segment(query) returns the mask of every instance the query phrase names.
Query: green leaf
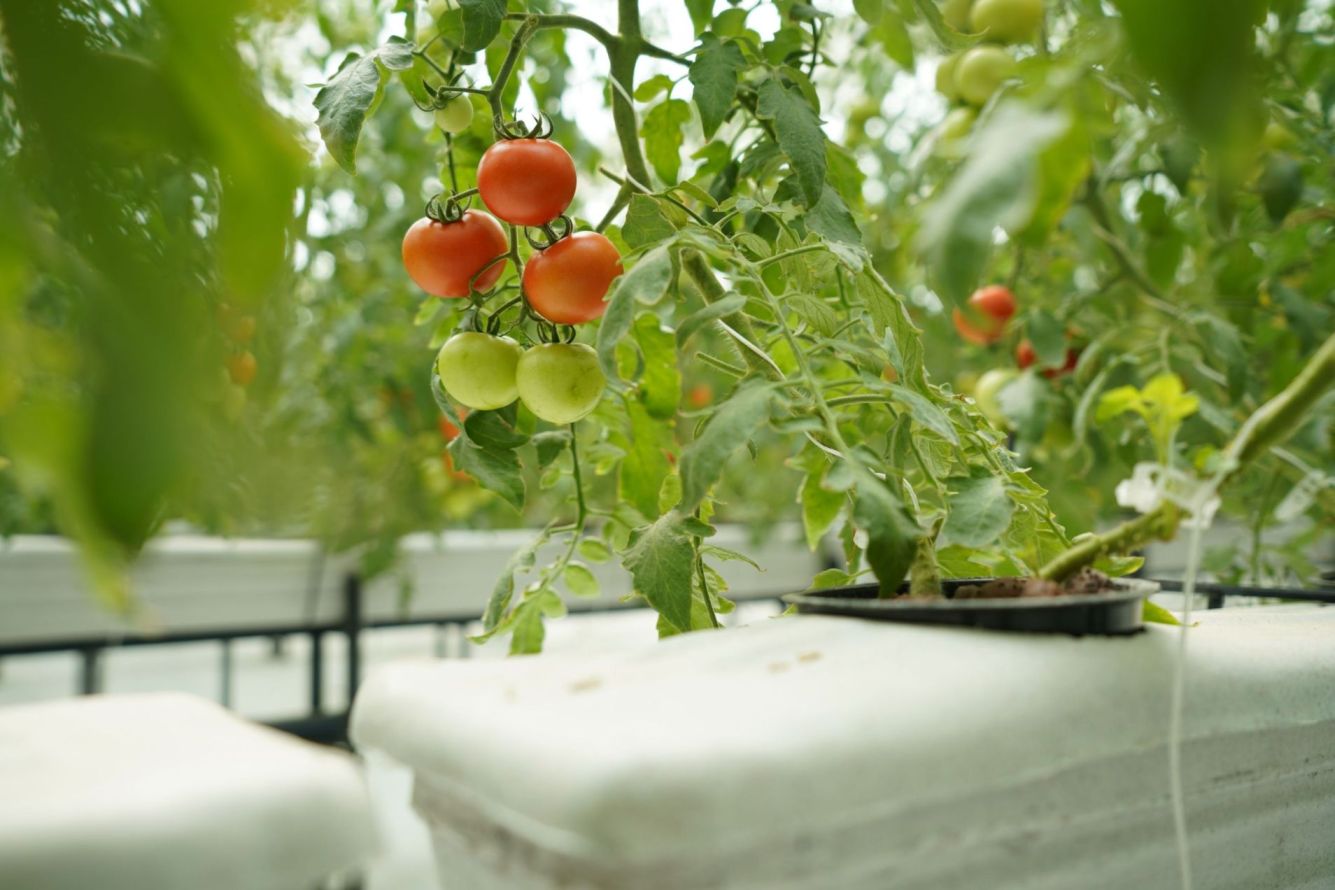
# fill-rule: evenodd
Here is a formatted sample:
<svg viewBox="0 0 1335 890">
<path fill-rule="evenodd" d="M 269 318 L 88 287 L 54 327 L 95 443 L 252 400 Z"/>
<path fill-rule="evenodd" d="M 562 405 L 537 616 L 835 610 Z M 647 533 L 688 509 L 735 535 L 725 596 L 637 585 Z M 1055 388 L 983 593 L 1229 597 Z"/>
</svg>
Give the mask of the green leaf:
<svg viewBox="0 0 1335 890">
<path fill-rule="evenodd" d="M 816 552 L 822 539 L 837 519 L 846 499 L 844 493 L 825 488 L 822 483 L 827 469 L 826 465 L 820 465 L 807 474 L 799 493 L 804 530 L 809 549 Z"/>
<path fill-rule="evenodd" d="M 1030 369 L 1003 387 L 997 394 L 997 403 L 1002 414 L 1013 426 L 1020 437 L 1030 441 L 1038 441 L 1046 428 L 1051 390 L 1051 386 Z"/>
<path fill-rule="evenodd" d="M 1039 366 L 1047 368 L 1059 368 L 1064 364 L 1067 347 L 1064 326 L 1051 313 L 1040 309 L 1030 314 L 1027 324 L 1027 332 L 1036 354 Z"/>
<path fill-rule="evenodd" d="M 681 376 L 677 364 L 676 342 L 672 332 L 663 327 L 657 315 L 651 312 L 644 312 L 637 318 L 633 327 L 633 334 L 644 358 L 644 372 L 640 382 L 640 393 L 650 417 L 665 421 L 675 416 L 679 402 L 681 390 Z"/>
<path fill-rule="evenodd" d="M 1146 598 L 1143 602 L 1142 618 L 1146 622 L 1177 626 L 1181 625 L 1180 620 L 1170 611 Z"/>
<path fill-rule="evenodd" d="M 685 100 L 669 98 L 650 109 L 645 116 L 641 131 L 644 141 L 645 153 L 656 174 L 668 185 L 677 183 L 681 160 L 680 150 L 684 141 L 683 126 L 691 120 L 690 106 Z"/>
<path fill-rule="evenodd" d="M 594 538 L 586 538 L 579 543 L 578 552 L 583 558 L 593 563 L 600 564 L 608 562 L 611 558 L 611 552 L 603 542 Z"/>
<path fill-rule="evenodd" d="M 413 58 L 414 45 L 400 36 L 391 36 L 386 43 L 379 48 L 374 55 L 386 69 L 397 71 L 407 70 L 413 66 Z"/>
<path fill-rule="evenodd" d="M 712 20 L 712 12 L 714 5 L 714 0 L 684 0 L 689 15 L 694 28 L 694 33 L 699 34 L 709 26 Z"/>
<path fill-rule="evenodd" d="M 664 450 L 672 446 L 670 430 L 664 423 L 653 418 L 639 399 L 626 398 L 626 409 L 630 430 L 617 441 L 626 452 L 619 467 L 619 496 L 646 517 L 658 516 L 659 496 L 664 479 L 671 469 Z"/>
<path fill-rule="evenodd" d="M 719 405 L 709 423 L 695 440 L 683 450 L 680 461 L 683 492 L 681 508 L 684 512 L 692 512 L 707 494 L 708 490 L 721 475 L 727 458 L 739 447 L 750 440 L 758 427 L 768 418 L 774 390 L 768 383 L 756 379 L 743 384 L 726 401 Z"/>
<path fill-rule="evenodd" d="M 666 293 L 673 280 L 673 267 L 670 254 L 666 246 L 659 246 L 644 254 L 629 271 L 618 280 L 617 294 L 627 293 L 634 299 L 646 305 L 656 304 Z"/>
<path fill-rule="evenodd" d="M 747 301 L 743 294 L 731 293 L 716 302 L 710 303 L 683 319 L 676 330 L 677 348 L 682 348 L 693 334 L 713 322 L 726 317 L 743 309 Z"/>
<path fill-rule="evenodd" d="M 317 123 L 327 149 L 338 164 L 347 172 L 356 174 L 355 154 L 362 127 L 370 110 L 379 96 L 384 75 L 373 54 L 363 57 L 353 53 L 346 58 L 337 72 L 316 94 L 314 104 L 318 112 Z"/>
<path fill-rule="evenodd" d="M 922 533 L 909 517 L 902 502 L 883 484 L 875 480 L 858 480 L 853 512 L 854 521 L 868 536 L 865 556 L 879 582 L 882 596 L 893 596 L 903 581 L 916 551 L 916 544 Z"/>
<path fill-rule="evenodd" d="M 809 230 L 815 232 L 831 242 L 862 246 L 862 234 L 851 212 L 841 196 L 828 183 L 822 188 L 820 199 L 801 218 Z M 854 268 L 861 265 L 860 260 Z"/>
<path fill-rule="evenodd" d="M 545 530 L 511 556 L 506 565 L 494 588 L 483 616 L 483 625 L 486 630 L 491 631 L 498 628 L 513 596 L 517 574 L 531 569 L 535 562 L 537 550 L 548 541 L 548 535 Z"/>
<path fill-rule="evenodd" d="M 857 577 L 839 568 L 830 568 L 822 571 L 815 575 L 808 590 L 815 591 L 839 587 L 846 587 L 856 583 Z"/>
<path fill-rule="evenodd" d="M 661 242 L 671 237 L 678 230 L 666 213 L 661 201 L 653 197 L 637 193 L 631 196 L 626 217 L 621 229 L 624 240 L 633 248 L 637 248 Z"/>
<path fill-rule="evenodd" d="M 464 28 L 460 47 L 467 52 L 478 52 L 488 47 L 498 34 L 506 12 L 506 0 L 458 0 L 458 5 L 462 14 Z"/>
<path fill-rule="evenodd" d="M 573 562 L 567 564 L 562 574 L 562 578 L 569 591 L 577 596 L 590 597 L 597 597 L 600 592 L 600 586 L 596 578 L 587 567 L 579 563 Z"/>
<path fill-rule="evenodd" d="M 898 384 L 892 384 L 890 388 L 895 400 L 906 406 L 915 421 L 940 435 L 954 446 L 959 444 L 958 436 L 952 423 L 943 410 L 919 393 Z"/>
<path fill-rule="evenodd" d="M 529 436 L 516 430 L 505 415 L 505 409 L 497 411 L 475 411 L 469 414 L 464 423 L 464 431 L 476 446 L 491 451 L 511 451 L 525 445 L 529 440 Z"/>
<path fill-rule="evenodd" d="M 659 246 L 644 254 L 629 271 L 618 279 L 599 327 L 596 346 L 600 364 L 608 378 L 616 387 L 620 380 L 616 360 L 616 348 L 631 332 L 639 302 L 652 305 L 662 298 L 672 281 L 673 275 L 672 260 L 666 246 Z"/>
<path fill-rule="evenodd" d="M 531 440 L 536 447 L 539 469 L 545 469 L 563 452 L 570 446 L 571 434 L 569 430 L 553 430 L 539 433 L 533 436 Z"/>
<path fill-rule="evenodd" d="M 869 25 L 875 25 L 881 20 L 885 12 L 885 7 L 890 0 L 854 0 L 853 6 L 856 13 Z"/>
<path fill-rule="evenodd" d="M 645 102 L 651 101 L 659 95 L 672 89 L 673 85 L 673 79 L 664 74 L 657 74 L 640 83 L 635 89 L 633 95 L 636 101 Z"/>
<path fill-rule="evenodd" d="M 822 197 L 826 174 L 826 140 L 819 117 L 799 90 L 786 87 L 777 77 L 772 77 L 761 84 L 758 93 L 757 116 L 773 122 L 779 145 L 796 175 L 807 205 L 813 208 Z"/>
<path fill-rule="evenodd" d="M 984 471 L 979 471 L 968 477 L 952 477 L 945 480 L 950 493 L 948 515 L 937 542 L 942 547 L 956 544 L 973 548 L 987 547 L 999 538 L 1009 525 L 1015 505 L 1006 492 L 1003 480 Z"/>
<path fill-rule="evenodd" d="M 664 515 L 651 525 L 633 530 L 630 545 L 623 559 L 623 565 L 631 574 L 635 592 L 641 596 L 677 631 L 688 631 L 691 627 L 692 574 L 695 555 L 691 540 L 680 528 L 680 515 L 675 511 Z"/>
<path fill-rule="evenodd" d="M 989 150 L 972 153 L 938 197 L 929 204 L 923 215 L 918 245 L 927 257 L 936 284 L 950 302 L 961 303 L 977 283 L 993 247 L 993 231 L 998 225 L 1013 231 L 1031 218 L 1036 198 L 1036 159 L 1040 151 L 1066 131 L 1069 122 L 1063 113 L 1034 111 L 1015 102 L 1003 102 L 978 130 L 974 144 L 986 145 Z"/>
<path fill-rule="evenodd" d="M 738 72 L 746 67 L 746 62 L 739 47 L 733 42 L 721 42 L 713 34 L 705 34 L 701 40 L 701 45 L 689 69 L 688 76 L 693 87 L 693 97 L 699 111 L 705 139 L 711 138 L 722 123 L 733 104 L 738 84 Z"/>
</svg>

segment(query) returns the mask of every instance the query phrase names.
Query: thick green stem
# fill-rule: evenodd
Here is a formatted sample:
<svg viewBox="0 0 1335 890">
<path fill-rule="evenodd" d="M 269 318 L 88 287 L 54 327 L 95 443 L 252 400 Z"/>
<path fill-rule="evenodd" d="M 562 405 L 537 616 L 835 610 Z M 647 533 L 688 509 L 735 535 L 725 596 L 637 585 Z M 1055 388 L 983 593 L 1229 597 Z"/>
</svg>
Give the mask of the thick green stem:
<svg viewBox="0 0 1335 890">
<path fill-rule="evenodd" d="M 525 45 L 538 26 L 534 17 L 526 16 L 512 39 L 508 52 L 499 69 L 487 94 L 487 99 L 494 117 L 503 120 L 502 94 L 516 65 Z"/>
<path fill-rule="evenodd" d="M 703 257 L 697 251 L 687 250 L 682 252 L 683 268 L 697 288 L 706 302 L 715 303 L 726 295 L 725 290 Z M 738 311 L 722 319 L 726 324 L 752 343 L 756 342 L 751 321 Z M 773 367 L 761 356 L 750 349 L 744 347 L 738 350 L 751 370 L 771 377 L 775 375 Z"/>
</svg>

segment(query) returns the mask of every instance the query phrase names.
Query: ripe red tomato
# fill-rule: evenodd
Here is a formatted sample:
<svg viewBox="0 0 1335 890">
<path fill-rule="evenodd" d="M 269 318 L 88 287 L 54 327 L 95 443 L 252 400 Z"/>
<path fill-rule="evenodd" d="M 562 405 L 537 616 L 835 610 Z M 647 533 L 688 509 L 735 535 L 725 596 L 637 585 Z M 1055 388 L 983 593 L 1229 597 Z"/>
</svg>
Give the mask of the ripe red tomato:
<svg viewBox="0 0 1335 890">
<path fill-rule="evenodd" d="M 509 139 L 496 142 L 484 153 L 477 167 L 477 185 L 482 202 L 499 218 L 514 225 L 539 226 L 550 222 L 564 212 L 572 200 L 576 186 L 576 171 L 572 158 L 560 144 L 547 139 Z"/>
<path fill-rule="evenodd" d="M 618 251 L 609 239 L 597 232 L 586 231 L 573 234 L 533 256 L 524 269 L 523 284 L 530 304 L 541 316 L 557 324 L 581 324 L 600 317 L 606 309 L 604 298 L 612 281 L 623 272 Z"/>
<path fill-rule="evenodd" d="M 425 216 L 413 224 L 404 237 L 402 252 L 405 268 L 414 282 L 426 292 L 439 297 L 468 297 L 470 281 L 477 275 L 475 286 L 480 293 L 489 290 L 503 274 L 506 263 L 503 259 L 487 267 L 488 262 L 508 252 L 509 242 L 500 224 L 490 214 L 469 210 L 457 222 L 439 223 Z"/>
<path fill-rule="evenodd" d="M 1016 310 L 1016 301 L 1014 295 L 1009 288 L 1001 285 L 993 285 L 976 290 L 970 297 L 968 301 L 969 305 L 1003 325 L 1013 316 Z"/>
<path fill-rule="evenodd" d="M 1079 361 L 1080 351 L 1072 347 L 1068 347 L 1065 354 L 1065 358 L 1063 364 L 1058 368 L 1052 368 L 1046 369 L 1041 372 L 1044 377 L 1050 379 L 1054 379 L 1072 371 L 1075 369 Z"/>
<path fill-rule="evenodd" d="M 453 441 L 460 433 L 460 429 L 453 422 L 443 415 L 438 416 L 438 426 L 441 437 L 447 442 Z M 468 415 L 468 408 L 458 407 L 457 410 L 461 420 L 465 419 Z"/>
<path fill-rule="evenodd" d="M 1017 346 L 1015 355 L 1017 364 L 1020 369 L 1026 369 L 1035 363 L 1037 356 L 1032 344 L 1028 339 L 1023 339 Z"/>
<path fill-rule="evenodd" d="M 255 357 L 248 350 L 243 352 L 231 355 L 226 358 L 227 369 L 232 382 L 238 386 L 245 387 L 250 385 L 257 373 L 257 363 Z"/>
<path fill-rule="evenodd" d="M 692 387 L 687 394 L 687 400 L 691 407 L 699 409 L 704 408 L 712 404 L 714 397 L 714 393 L 711 385 L 707 383 L 700 383 Z"/>
<path fill-rule="evenodd" d="M 962 338 L 977 345 L 987 346 L 997 342 L 1003 335 L 1003 325 L 993 324 L 979 326 L 970 321 L 963 311 L 957 307 L 952 312 L 952 317 L 955 327 Z"/>
</svg>

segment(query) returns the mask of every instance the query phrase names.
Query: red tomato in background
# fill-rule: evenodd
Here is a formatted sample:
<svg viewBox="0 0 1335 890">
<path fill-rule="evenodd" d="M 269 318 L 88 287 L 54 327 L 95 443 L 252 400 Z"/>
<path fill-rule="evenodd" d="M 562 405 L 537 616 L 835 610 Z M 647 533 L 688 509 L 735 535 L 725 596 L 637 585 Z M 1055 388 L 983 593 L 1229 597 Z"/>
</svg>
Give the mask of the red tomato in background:
<svg viewBox="0 0 1335 890">
<path fill-rule="evenodd" d="M 469 210 L 457 222 L 441 223 L 424 216 L 413 224 L 404 237 L 402 255 L 406 270 L 415 283 L 428 293 L 438 297 L 468 297 L 470 281 L 476 276 L 475 288 L 484 293 L 493 286 L 503 273 L 507 261 L 501 260 L 488 267 L 487 263 L 509 251 L 509 243 L 504 230 L 495 218 L 483 212 Z"/>
<path fill-rule="evenodd" d="M 1003 326 L 1014 314 L 1016 310 L 1016 300 L 1011 290 L 1003 285 L 993 285 L 976 290 L 970 297 L 968 301 L 969 305 L 985 316 L 990 317 Z"/>
<path fill-rule="evenodd" d="M 967 301 L 971 311 L 968 315 L 958 307 L 952 310 L 952 319 L 957 330 L 964 340 L 979 345 L 990 345 L 1001 339 L 1007 323 L 1016 311 L 1016 300 L 1010 289 L 1001 285 L 993 285 L 976 290 Z M 975 322 L 970 316 L 974 316 L 980 322 Z"/>
<path fill-rule="evenodd" d="M 1002 325 L 990 325 L 978 326 L 972 323 L 960 308 L 952 309 L 952 320 L 957 331 L 964 340 L 977 345 L 986 346 L 995 343 L 1002 338 L 1004 331 Z"/>
<path fill-rule="evenodd" d="M 1031 342 L 1027 339 L 1021 341 L 1017 346 L 1015 355 L 1017 364 L 1020 369 L 1026 369 L 1035 363 L 1037 356 Z"/>
<path fill-rule="evenodd" d="M 1041 371 L 1042 375 L 1049 379 L 1053 379 L 1070 372 L 1074 370 L 1078 364 L 1080 353 L 1078 349 L 1069 346 L 1066 351 L 1064 363 L 1058 368 L 1051 368 Z"/>
<path fill-rule="evenodd" d="M 523 273 L 524 288 L 532 308 L 549 321 L 559 324 L 581 324 L 600 317 L 606 309 L 604 298 L 613 280 L 623 273 L 619 252 L 609 239 L 597 232 L 586 231 L 573 234 L 531 257 Z"/>
<path fill-rule="evenodd" d="M 249 386 L 256 376 L 257 370 L 257 363 L 255 357 L 248 350 L 243 352 L 227 356 L 226 364 L 229 375 L 233 383 L 242 387 Z"/>
<path fill-rule="evenodd" d="M 570 204 L 576 190 L 576 171 L 574 163 L 567 151 L 558 143 L 545 139 L 506 139 L 494 143 L 483 155 L 477 167 L 477 187 L 483 203 L 499 218 L 514 225 L 539 226 L 550 222 L 562 214 Z"/>
<path fill-rule="evenodd" d="M 690 406 L 697 409 L 709 406 L 713 402 L 714 394 L 711 384 L 706 383 L 702 383 L 694 386 L 690 389 L 687 395 L 687 400 Z"/>
<path fill-rule="evenodd" d="M 438 418 L 438 426 L 441 436 L 446 442 L 450 442 L 457 438 L 460 433 L 460 429 L 448 418 L 441 414 Z M 463 407 L 458 407 L 457 409 L 460 420 L 465 420 L 468 415 L 468 409 Z"/>
<path fill-rule="evenodd" d="M 1059 367 L 1043 369 L 1039 372 L 1046 378 L 1053 379 L 1074 370 L 1078 363 L 1081 350 L 1069 346 L 1066 351 L 1063 364 Z M 1016 361 L 1019 368 L 1023 370 L 1033 366 L 1037 360 L 1037 355 L 1030 341 L 1026 338 L 1018 344 L 1016 350 Z"/>
</svg>

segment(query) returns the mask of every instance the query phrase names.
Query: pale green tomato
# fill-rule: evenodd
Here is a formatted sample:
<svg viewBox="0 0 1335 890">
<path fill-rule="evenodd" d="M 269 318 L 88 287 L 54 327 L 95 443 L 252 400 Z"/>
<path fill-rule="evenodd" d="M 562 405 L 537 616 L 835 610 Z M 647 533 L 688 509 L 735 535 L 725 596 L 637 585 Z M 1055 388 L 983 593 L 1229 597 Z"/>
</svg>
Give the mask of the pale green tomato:
<svg viewBox="0 0 1335 890">
<path fill-rule="evenodd" d="M 979 377 L 974 389 L 974 399 L 980 412 L 995 424 L 1003 428 L 1007 427 L 1008 423 L 1000 408 L 997 395 L 1004 387 L 1018 376 L 1014 370 L 994 368 L 985 372 Z"/>
<path fill-rule="evenodd" d="M 1036 36 L 1043 17 L 1043 0 L 975 0 L 971 14 L 972 31 L 984 33 L 985 39 L 1003 43 L 1017 43 L 1031 40 Z"/>
<path fill-rule="evenodd" d="M 955 74 L 955 82 L 961 96 L 968 102 L 977 106 L 984 105 L 1001 84 L 1012 74 L 1015 66 L 1014 60 L 1007 51 L 997 46 L 983 45 L 968 50 L 959 61 Z"/>
<path fill-rule="evenodd" d="M 968 33 L 970 25 L 970 11 L 974 0 L 944 0 L 941 7 L 941 12 L 944 20 L 950 27 L 958 31 Z"/>
<path fill-rule="evenodd" d="M 534 347 L 525 352 L 519 362 L 516 375 L 519 398 L 539 418 L 558 425 L 573 423 L 589 414 L 599 402 L 606 382 L 595 351 L 585 344 L 547 344 Z"/>
<path fill-rule="evenodd" d="M 427 11 L 429 16 L 434 20 L 439 20 L 446 12 L 458 8 L 457 0 L 430 0 L 427 4 Z"/>
<path fill-rule="evenodd" d="M 940 138 L 947 141 L 954 141 L 962 139 L 968 136 L 977 117 L 977 111 L 969 107 L 960 107 L 951 110 L 946 116 L 940 126 Z"/>
<path fill-rule="evenodd" d="M 517 399 L 516 369 L 524 350 L 513 339 L 477 332 L 456 333 L 442 347 L 436 359 L 436 369 L 445 390 L 458 403 L 476 410 L 493 410 L 507 406 Z"/>
<path fill-rule="evenodd" d="M 467 94 L 461 93 L 449 99 L 444 106 L 436 110 L 434 114 L 435 123 L 445 133 L 456 134 L 466 129 L 472 121 L 474 111 L 472 104 Z"/>
<path fill-rule="evenodd" d="M 956 82 L 956 74 L 960 58 L 963 53 L 954 53 L 945 57 L 938 66 L 935 76 L 935 88 L 951 102 L 961 97 Z"/>
</svg>

